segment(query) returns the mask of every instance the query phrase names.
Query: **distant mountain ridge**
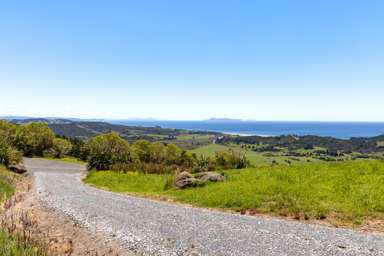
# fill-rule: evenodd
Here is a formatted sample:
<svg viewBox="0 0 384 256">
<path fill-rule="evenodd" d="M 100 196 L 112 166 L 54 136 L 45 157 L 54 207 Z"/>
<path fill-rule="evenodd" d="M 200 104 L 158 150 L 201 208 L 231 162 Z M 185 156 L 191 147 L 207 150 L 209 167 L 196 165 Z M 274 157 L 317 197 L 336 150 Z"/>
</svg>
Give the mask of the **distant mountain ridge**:
<svg viewBox="0 0 384 256">
<path fill-rule="evenodd" d="M 213 135 L 220 134 L 216 132 L 196 131 L 191 131 L 182 129 L 164 128 L 157 126 L 153 127 L 135 126 L 130 126 L 110 123 L 101 121 L 85 120 L 81 120 L 61 118 L 22 118 L 20 119 L 16 119 L 6 120 L 14 123 L 21 124 L 33 122 L 42 122 L 47 123 L 50 128 L 58 135 L 70 138 L 78 138 L 87 139 L 100 134 L 111 132 L 116 132 L 128 140 L 133 141 L 139 139 L 145 139 L 150 141 L 159 140 L 165 141 L 174 140 L 175 137 L 180 135 L 207 134 Z"/>
</svg>

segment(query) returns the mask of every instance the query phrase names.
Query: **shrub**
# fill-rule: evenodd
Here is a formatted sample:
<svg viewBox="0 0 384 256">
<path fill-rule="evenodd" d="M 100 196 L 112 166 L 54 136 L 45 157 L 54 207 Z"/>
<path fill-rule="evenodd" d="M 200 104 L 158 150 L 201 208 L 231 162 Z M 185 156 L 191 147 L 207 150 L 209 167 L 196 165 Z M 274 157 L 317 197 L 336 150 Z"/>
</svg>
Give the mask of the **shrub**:
<svg viewBox="0 0 384 256">
<path fill-rule="evenodd" d="M 129 145 L 127 141 L 123 139 L 116 133 L 109 133 L 107 134 L 99 135 L 91 139 L 87 146 L 88 151 L 89 149 L 88 164 L 89 169 L 94 168 L 98 170 L 104 170 L 111 169 L 114 165 L 119 164 L 126 164 L 130 163 L 135 162 L 137 158 L 134 154 Z"/>
<path fill-rule="evenodd" d="M 0 138 L 0 164 L 3 165 L 7 166 L 13 164 L 19 163 L 20 162 L 22 158 L 22 154 L 17 150 L 11 146 L 7 144 L 4 140 Z"/>
<path fill-rule="evenodd" d="M 61 158 L 69 153 L 72 147 L 72 145 L 68 140 L 60 138 L 55 138 L 53 141 L 53 145 L 51 149 L 47 150 L 47 154 L 48 154 L 56 158 Z"/>
<path fill-rule="evenodd" d="M 55 137 L 53 131 L 49 128 L 47 124 L 43 123 L 31 123 L 19 126 L 16 130 L 15 138 L 15 142 L 16 147 L 24 152 L 24 155 L 29 156 L 35 155 L 42 156 L 44 151 L 50 149 L 53 145 L 54 139 Z"/>
<path fill-rule="evenodd" d="M 194 172 L 203 172 L 214 171 L 216 168 L 216 163 L 208 157 L 202 155 L 197 159 L 196 164 L 194 168 Z"/>
<path fill-rule="evenodd" d="M 151 158 L 151 148 L 152 144 L 148 141 L 144 140 L 137 140 L 132 146 L 133 150 L 138 157 L 141 162 L 150 162 Z"/>
<path fill-rule="evenodd" d="M 70 156 L 84 160 L 86 160 L 87 156 L 87 155 L 83 154 L 86 153 L 85 148 L 85 142 L 80 139 L 76 138 L 71 138 L 67 140 L 69 140 L 71 144 L 71 149 L 68 153 Z"/>
<path fill-rule="evenodd" d="M 216 153 L 215 158 L 217 165 L 223 169 L 240 169 L 248 167 L 250 164 L 246 157 L 244 153 L 233 151 L 235 150 L 230 149 L 230 150 L 221 151 Z"/>
</svg>

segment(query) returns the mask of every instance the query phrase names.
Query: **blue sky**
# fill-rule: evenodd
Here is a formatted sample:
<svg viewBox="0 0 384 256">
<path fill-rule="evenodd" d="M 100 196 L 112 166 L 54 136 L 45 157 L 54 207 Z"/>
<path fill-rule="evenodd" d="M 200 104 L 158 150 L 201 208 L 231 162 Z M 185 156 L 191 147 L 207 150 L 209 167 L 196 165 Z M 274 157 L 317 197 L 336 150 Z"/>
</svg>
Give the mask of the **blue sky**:
<svg viewBox="0 0 384 256">
<path fill-rule="evenodd" d="M 205 119 L 211 117 L 222 117 L 258 120 L 271 120 L 384 121 L 384 1 L 288 1 L 202 1 L 198 0 L 192 1 L 94 1 L 15 1 L 0 2 L 0 115 L 15 115 L 118 118 L 143 117 L 152 117 L 160 119 Z"/>
</svg>

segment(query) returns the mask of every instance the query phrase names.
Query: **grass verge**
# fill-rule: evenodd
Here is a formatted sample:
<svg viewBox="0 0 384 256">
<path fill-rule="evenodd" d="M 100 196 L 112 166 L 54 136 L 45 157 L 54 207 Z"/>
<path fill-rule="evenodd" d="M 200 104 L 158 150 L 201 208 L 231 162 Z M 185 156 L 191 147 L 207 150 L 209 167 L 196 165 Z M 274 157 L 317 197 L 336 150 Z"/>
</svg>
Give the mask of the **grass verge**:
<svg viewBox="0 0 384 256">
<path fill-rule="evenodd" d="M 126 192 L 154 196 L 168 197 L 181 202 L 203 207 L 230 209 L 238 211 L 250 210 L 255 213 L 269 214 L 293 217 L 297 219 L 325 219 L 336 225 L 359 225 L 369 219 L 384 219 L 384 161 L 353 161 L 338 163 L 325 163 L 321 162 L 287 166 L 289 165 L 265 166 L 240 170 L 234 170 L 224 171 L 228 181 L 220 183 L 210 183 L 203 187 L 179 190 L 173 188 L 165 189 L 171 177 L 167 175 L 126 174 L 109 171 L 90 172 L 84 182 L 116 192 Z"/>
<path fill-rule="evenodd" d="M 34 246 L 33 243 L 28 243 L 23 239 L 19 236 L 15 235 L 11 235 L 8 233 L 2 230 L 0 230 L 0 255 L 8 256 L 40 256 L 45 255 L 39 248 L 38 246 Z"/>
<path fill-rule="evenodd" d="M 9 231 L 9 225 L 6 225 L 6 223 L 1 222 L 0 229 L 0 255 L 8 256 L 41 256 L 45 254 L 41 248 L 33 242 L 31 238 L 25 235 L 21 235 L 14 231 L 12 224 L 12 232 Z M 6 199 L 12 196 L 15 191 L 14 184 L 15 180 L 17 179 L 15 175 L 7 171 L 5 167 L 0 165 L 0 206 L 4 203 Z M 0 214 L 3 209 L 2 205 L 0 208 Z"/>
</svg>

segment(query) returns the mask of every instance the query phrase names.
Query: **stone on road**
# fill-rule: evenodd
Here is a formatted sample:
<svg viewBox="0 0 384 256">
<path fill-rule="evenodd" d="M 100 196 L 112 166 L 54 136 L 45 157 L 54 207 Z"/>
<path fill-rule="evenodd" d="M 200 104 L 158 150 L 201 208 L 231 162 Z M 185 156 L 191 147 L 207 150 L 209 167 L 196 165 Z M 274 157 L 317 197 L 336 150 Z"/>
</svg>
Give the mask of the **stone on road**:
<svg viewBox="0 0 384 256">
<path fill-rule="evenodd" d="M 50 207 L 64 213 L 77 222 L 95 232 L 99 232 L 107 237 L 115 239 L 125 248 L 146 255 L 248 255 L 252 256 L 261 255 L 350 255 L 384 255 L 384 235 L 365 234 L 346 229 L 331 228 L 305 224 L 297 222 L 259 217 L 253 217 L 195 208 L 117 194 L 97 189 L 83 184 L 81 180 L 84 174 L 84 166 L 39 159 L 25 159 L 26 168 L 34 173 L 36 184 L 36 190 L 41 201 Z"/>
</svg>

